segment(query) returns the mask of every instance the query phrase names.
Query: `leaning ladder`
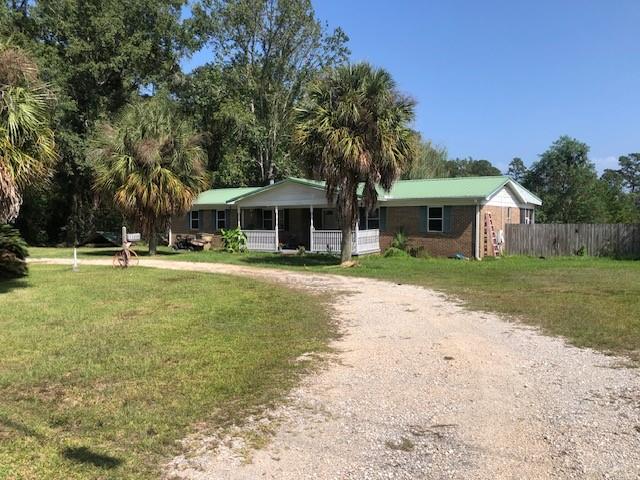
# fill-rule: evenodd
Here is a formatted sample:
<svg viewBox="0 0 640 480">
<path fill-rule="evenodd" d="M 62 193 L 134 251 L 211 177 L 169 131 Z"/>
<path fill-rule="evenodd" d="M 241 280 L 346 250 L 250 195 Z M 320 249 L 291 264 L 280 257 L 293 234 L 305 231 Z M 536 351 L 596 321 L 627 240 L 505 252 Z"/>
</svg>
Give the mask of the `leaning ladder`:
<svg viewBox="0 0 640 480">
<path fill-rule="evenodd" d="M 500 256 L 500 251 L 498 245 L 495 231 L 492 219 L 492 216 L 490 212 L 485 213 L 484 230 L 484 252 L 485 256 L 489 254 L 489 241 L 491 241 L 493 252 L 493 256 Z"/>
</svg>

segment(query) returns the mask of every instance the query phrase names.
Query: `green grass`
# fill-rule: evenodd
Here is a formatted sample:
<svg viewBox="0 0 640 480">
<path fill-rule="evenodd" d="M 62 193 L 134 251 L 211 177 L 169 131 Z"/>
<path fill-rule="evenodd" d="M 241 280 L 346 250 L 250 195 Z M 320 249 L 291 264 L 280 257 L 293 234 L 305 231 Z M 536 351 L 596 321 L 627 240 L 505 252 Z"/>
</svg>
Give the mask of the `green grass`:
<svg viewBox="0 0 640 480">
<path fill-rule="evenodd" d="M 31 265 L 29 278 L 0 284 L 0 478 L 67 479 L 158 478 L 161 463 L 180 449 L 176 441 L 193 431 L 197 423 L 206 422 L 213 427 L 241 420 L 247 413 L 280 399 L 305 369 L 292 360 L 304 352 L 325 350 L 334 331 L 325 308 L 317 297 L 265 283 L 227 276 L 136 268 L 122 272 L 110 268 L 82 266 L 80 273 L 72 273 L 68 267 Z"/>
<path fill-rule="evenodd" d="M 462 299 L 470 308 L 491 311 L 519 318 L 523 322 L 541 327 L 547 333 L 564 336 L 575 345 L 591 347 L 607 352 L 622 354 L 640 360 L 640 261 L 629 261 L 583 257 L 541 259 L 522 257 L 509 257 L 493 261 L 471 262 L 444 259 L 386 258 L 378 255 L 361 258 L 357 267 L 348 269 L 338 268 L 336 259 L 325 255 L 289 256 L 255 253 L 232 255 L 220 251 L 176 253 L 165 250 L 157 257 L 175 260 L 230 263 L 268 267 L 299 269 L 376 278 L 399 283 L 410 283 L 437 289 Z M 30 250 L 34 256 L 70 256 L 70 249 L 35 249 Z M 110 253 L 109 249 L 82 250 L 81 256 L 95 258 Z"/>
</svg>

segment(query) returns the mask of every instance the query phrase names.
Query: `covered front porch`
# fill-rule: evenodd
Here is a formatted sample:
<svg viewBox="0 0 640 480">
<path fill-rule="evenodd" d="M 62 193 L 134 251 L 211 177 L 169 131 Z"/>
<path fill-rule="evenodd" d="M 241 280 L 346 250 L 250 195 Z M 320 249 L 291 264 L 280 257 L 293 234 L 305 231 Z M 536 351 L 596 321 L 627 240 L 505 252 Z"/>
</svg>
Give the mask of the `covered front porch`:
<svg viewBox="0 0 640 480">
<path fill-rule="evenodd" d="M 286 250 L 296 250 L 301 247 L 310 252 L 340 254 L 342 234 L 335 207 L 327 202 L 324 183 L 300 179 L 290 178 L 254 192 L 250 192 L 232 199 L 228 203 L 236 208 L 237 225 L 246 235 L 249 250 L 274 252 Z M 353 255 L 361 255 L 380 251 L 379 240 L 379 219 L 376 212 L 367 212 L 361 208 L 358 222 L 353 232 L 352 251 Z"/>
<path fill-rule="evenodd" d="M 334 254 L 339 254 L 341 248 L 342 232 L 339 227 L 334 209 L 311 206 L 307 209 L 275 206 L 271 207 L 249 208 L 237 208 L 238 227 L 245 233 L 247 239 L 247 246 L 250 251 L 256 251 L 275 252 L 289 250 L 297 250 L 301 247 L 310 252 Z M 352 236 L 352 254 L 359 255 L 380 252 L 378 228 L 368 228 L 367 214 L 364 219 L 358 222 Z"/>
</svg>

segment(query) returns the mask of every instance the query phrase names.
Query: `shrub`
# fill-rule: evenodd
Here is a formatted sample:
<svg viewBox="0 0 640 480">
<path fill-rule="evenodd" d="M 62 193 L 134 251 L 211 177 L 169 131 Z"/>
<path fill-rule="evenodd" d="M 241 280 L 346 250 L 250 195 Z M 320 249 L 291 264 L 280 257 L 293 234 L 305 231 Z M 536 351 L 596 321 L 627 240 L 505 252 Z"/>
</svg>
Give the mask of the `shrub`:
<svg viewBox="0 0 640 480">
<path fill-rule="evenodd" d="M 400 230 L 394 234 L 393 241 L 392 239 L 391 247 L 403 251 L 407 251 L 409 238 L 407 234 L 402 230 Z"/>
<path fill-rule="evenodd" d="M 409 257 L 409 254 L 404 250 L 402 250 L 392 246 L 385 251 L 383 256 L 386 257 Z"/>
<path fill-rule="evenodd" d="M 582 256 L 581 257 L 586 255 L 586 247 L 587 246 L 583 245 L 574 253 L 578 256 Z"/>
<path fill-rule="evenodd" d="M 0 226 L 0 279 L 6 279 L 22 277 L 27 275 L 27 268 L 26 259 L 28 252 L 26 242 L 20 236 L 17 230 L 5 224 Z"/>
<path fill-rule="evenodd" d="M 234 253 L 239 253 L 247 251 L 247 238 L 244 232 L 238 228 L 232 229 L 222 229 L 221 231 L 224 248 L 227 252 Z"/>
<path fill-rule="evenodd" d="M 412 257 L 419 258 L 430 258 L 429 254 L 422 245 L 417 245 L 419 246 L 411 247 L 409 248 L 408 252 Z"/>
<path fill-rule="evenodd" d="M 298 247 L 296 254 L 299 256 L 305 256 L 306 254 L 306 248 L 302 245 Z"/>
</svg>

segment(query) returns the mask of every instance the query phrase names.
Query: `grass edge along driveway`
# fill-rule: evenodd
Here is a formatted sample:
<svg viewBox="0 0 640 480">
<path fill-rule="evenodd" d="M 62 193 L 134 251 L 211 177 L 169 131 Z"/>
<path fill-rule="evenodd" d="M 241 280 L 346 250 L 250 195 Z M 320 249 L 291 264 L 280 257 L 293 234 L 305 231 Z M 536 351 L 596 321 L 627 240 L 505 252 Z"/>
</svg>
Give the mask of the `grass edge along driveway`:
<svg viewBox="0 0 640 480">
<path fill-rule="evenodd" d="M 0 474 L 0 478 L 57 478 L 64 479 L 125 478 L 157 478 L 162 461 L 180 451 L 176 441 L 192 431 L 193 425 L 208 421 L 213 426 L 241 420 L 249 412 L 280 399 L 307 368 L 293 360 L 303 353 L 326 351 L 329 339 L 336 335 L 320 298 L 248 278 L 140 268 L 122 271 L 109 268 L 83 266 L 78 274 L 66 267 L 31 265 L 29 278 L 0 284 Z"/>
<path fill-rule="evenodd" d="M 217 251 L 175 253 L 165 248 L 157 258 L 184 261 L 230 263 L 250 266 L 295 269 L 374 278 L 400 283 L 409 283 L 439 290 L 463 300 L 469 308 L 494 312 L 541 328 L 545 333 L 562 336 L 576 346 L 593 348 L 609 353 L 624 355 L 640 362 L 640 261 L 585 257 L 566 257 L 542 259 L 525 257 L 507 257 L 493 261 L 459 261 L 448 259 L 421 259 L 373 255 L 361 258 L 357 267 L 348 269 L 338 267 L 336 258 L 325 255 L 285 256 L 276 254 L 254 253 L 235 255 Z M 71 257 L 72 249 L 34 248 L 30 250 L 34 257 Z M 87 249 L 80 249 L 80 257 L 97 258 L 112 254 L 113 249 Z"/>
</svg>

